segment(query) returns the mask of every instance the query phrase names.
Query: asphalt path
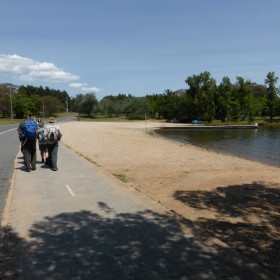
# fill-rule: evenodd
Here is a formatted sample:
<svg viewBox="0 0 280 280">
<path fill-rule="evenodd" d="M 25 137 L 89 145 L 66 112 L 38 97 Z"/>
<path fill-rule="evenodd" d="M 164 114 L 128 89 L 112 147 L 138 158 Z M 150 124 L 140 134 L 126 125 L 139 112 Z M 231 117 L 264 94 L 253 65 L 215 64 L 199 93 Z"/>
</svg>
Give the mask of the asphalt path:
<svg viewBox="0 0 280 280">
<path fill-rule="evenodd" d="M 8 191 L 13 174 L 14 170 L 14 161 L 18 152 L 20 145 L 19 140 L 17 134 L 17 129 L 19 124 L 22 120 L 18 120 L 16 124 L 8 125 L 1 125 L 0 128 L 0 221 L 2 220 L 3 212 Z M 57 119 L 57 123 L 69 121 L 73 119 L 74 117 L 65 116 Z"/>
<path fill-rule="evenodd" d="M 19 140 L 17 136 L 17 130 L 18 124 L 13 125 L 4 125 L 0 126 L 0 221 L 2 217 L 8 190 L 10 185 L 10 181 L 12 177 L 14 169 L 14 161 L 19 149 L 20 144 Z"/>
</svg>

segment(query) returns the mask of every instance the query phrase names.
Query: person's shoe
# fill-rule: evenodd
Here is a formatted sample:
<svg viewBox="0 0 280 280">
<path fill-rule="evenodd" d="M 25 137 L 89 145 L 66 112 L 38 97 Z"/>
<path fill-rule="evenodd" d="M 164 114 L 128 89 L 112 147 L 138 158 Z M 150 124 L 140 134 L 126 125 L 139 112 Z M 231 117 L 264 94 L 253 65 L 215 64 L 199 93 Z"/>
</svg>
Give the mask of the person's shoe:
<svg viewBox="0 0 280 280">
<path fill-rule="evenodd" d="M 31 171 L 32 169 L 33 171 L 36 170 L 36 167 L 31 167 Z"/>
<path fill-rule="evenodd" d="M 27 167 L 26 172 L 31 172 L 31 170 L 32 169 L 28 168 Z"/>
<path fill-rule="evenodd" d="M 54 171 L 58 171 L 58 168 L 56 167 L 50 168 Z"/>
</svg>

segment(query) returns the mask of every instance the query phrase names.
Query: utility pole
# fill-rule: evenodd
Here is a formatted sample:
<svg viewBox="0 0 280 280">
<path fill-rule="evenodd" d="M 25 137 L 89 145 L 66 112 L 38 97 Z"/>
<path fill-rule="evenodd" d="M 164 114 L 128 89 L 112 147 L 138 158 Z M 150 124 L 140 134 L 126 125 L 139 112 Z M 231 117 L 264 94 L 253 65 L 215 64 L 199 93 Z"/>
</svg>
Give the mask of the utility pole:
<svg viewBox="0 0 280 280">
<path fill-rule="evenodd" d="M 42 112 L 43 110 L 42 114 L 42 118 L 44 121 L 44 97 L 42 97 L 42 106 L 43 107 L 42 110 L 43 108 Z"/>
<path fill-rule="evenodd" d="M 68 98 L 66 97 L 65 105 L 66 107 L 66 111 L 68 114 Z"/>
<path fill-rule="evenodd" d="M 13 87 L 11 83 L 10 85 L 10 105 L 11 117 L 11 121 L 13 121 L 13 111 L 12 96 L 12 87 Z"/>
</svg>

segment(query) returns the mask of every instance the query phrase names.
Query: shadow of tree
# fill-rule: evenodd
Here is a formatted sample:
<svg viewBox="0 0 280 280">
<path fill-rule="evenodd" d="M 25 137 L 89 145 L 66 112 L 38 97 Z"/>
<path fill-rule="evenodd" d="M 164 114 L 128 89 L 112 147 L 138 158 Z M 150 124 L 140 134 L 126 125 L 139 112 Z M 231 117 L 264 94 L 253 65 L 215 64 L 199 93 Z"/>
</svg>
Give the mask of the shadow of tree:
<svg viewBox="0 0 280 280">
<path fill-rule="evenodd" d="M 48 217 L 32 226 L 30 230 L 29 239 L 21 239 L 15 238 L 16 244 L 16 253 L 19 258 L 17 262 L 17 279 L 272 279 L 268 272 L 260 274 L 257 267 L 252 271 L 252 263 L 243 258 L 233 250 L 221 243 L 214 243 L 210 241 L 214 238 L 204 235 L 201 239 L 193 234 L 190 225 L 186 228 L 182 226 L 183 220 L 171 216 L 150 211 L 117 214 L 103 202 L 99 202 L 100 209 L 106 213 L 105 217 L 88 211 L 83 211 L 71 213 L 63 213 L 53 217 Z"/>
<path fill-rule="evenodd" d="M 207 210 L 215 214 L 216 219 L 200 218 L 195 223 L 200 228 L 207 229 L 208 232 L 237 250 L 246 256 L 257 262 L 280 276 L 280 238 L 279 234 L 280 224 L 280 205 L 279 201 L 280 195 L 280 191 L 279 186 L 267 186 L 263 184 L 255 182 L 251 184 L 235 185 L 224 187 L 219 187 L 212 191 L 176 191 L 174 197 L 178 200 L 192 207 L 197 210 Z"/>
<path fill-rule="evenodd" d="M 16 269 L 17 249 L 17 245 L 22 241 L 17 234 L 13 231 L 11 227 L 7 226 L 8 227 L 4 227 L 0 228 L 0 279 L 14 279 L 16 278 L 16 274 L 17 268 Z"/>
</svg>

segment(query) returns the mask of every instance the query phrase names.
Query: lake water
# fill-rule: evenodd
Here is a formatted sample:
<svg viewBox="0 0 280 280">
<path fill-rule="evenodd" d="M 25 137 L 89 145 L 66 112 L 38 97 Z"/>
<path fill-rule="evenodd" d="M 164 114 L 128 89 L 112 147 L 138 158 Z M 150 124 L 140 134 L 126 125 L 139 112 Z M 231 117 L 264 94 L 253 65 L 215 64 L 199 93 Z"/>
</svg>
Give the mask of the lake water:
<svg viewBox="0 0 280 280">
<path fill-rule="evenodd" d="M 271 128 L 269 129 L 259 128 L 257 129 L 162 129 L 155 131 L 160 135 L 178 141 L 195 145 L 209 149 L 242 157 L 248 159 L 280 167 L 280 129 Z"/>
</svg>

